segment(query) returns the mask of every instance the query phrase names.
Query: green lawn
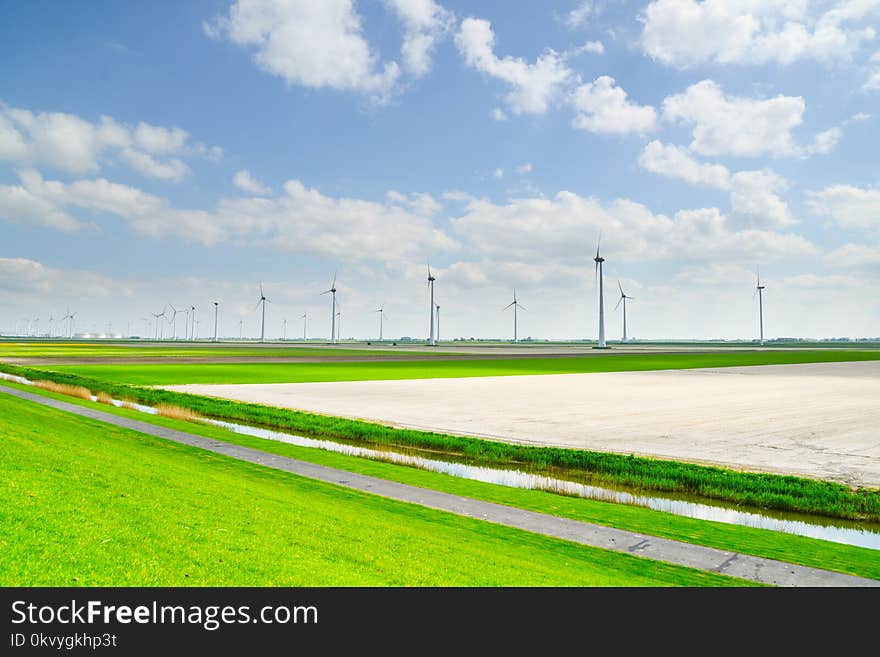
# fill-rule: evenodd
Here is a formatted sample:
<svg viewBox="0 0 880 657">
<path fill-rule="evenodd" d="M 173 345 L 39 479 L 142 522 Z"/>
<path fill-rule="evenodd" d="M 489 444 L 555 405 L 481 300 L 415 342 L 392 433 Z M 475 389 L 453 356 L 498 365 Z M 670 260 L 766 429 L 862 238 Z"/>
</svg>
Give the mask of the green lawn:
<svg viewBox="0 0 880 657">
<path fill-rule="evenodd" d="M 612 354 L 597 356 L 554 358 L 530 358 L 499 360 L 461 360 L 373 362 L 199 364 L 87 365 L 52 365 L 51 370 L 72 373 L 102 380 L 139 385 L 166 385 L 192 383 L 271 383 L 407 379 L 632 371 L 847 361 L 880 360 L 880 351 L 806 350 L 796 351 L 741 352 L 700 354 Z"/>
<path fill-rule="evenodd" d="M 231 459 L 0 395 L 0 586 L 386 586 L 701 586 L 732 586 L 743 582 L 712 574 L 587 547 L 365 494 Z"/>
<path fill-rule="evenodd" d="M 160 417 L 147 416 L 136 411 L 121 409 L 27 388 L 31 391 L 79 405 L 99 408 L 106 412 L 257 449 L 372 476 L 540 512 L 702 545 L 872 578 L 880 580 L 880 551 L 834 543 L 758 529 L 687 518 L 636 507 L 557 495 L 545 492 L 513 489 L 502 486 L 466 480 L 431 472 L 244 436 L 215 427 Z"/>
</svg>

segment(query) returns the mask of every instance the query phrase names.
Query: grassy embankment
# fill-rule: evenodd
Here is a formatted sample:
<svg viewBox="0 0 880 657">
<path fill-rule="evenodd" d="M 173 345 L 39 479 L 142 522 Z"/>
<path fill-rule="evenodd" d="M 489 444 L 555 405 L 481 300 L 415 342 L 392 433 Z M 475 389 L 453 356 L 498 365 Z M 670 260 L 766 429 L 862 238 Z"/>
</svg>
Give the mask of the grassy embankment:
<svg viewBox="0 0 880 657">
<path fill-rule="evenodd" d="M 614 354 L 559 358 L 543 358 L 413 361 L 375 362 L 273 363 L 201 363 L 195 367 L 189 364 L 142 364 L 52 365 L 50 369 L 113 382 L 137 385 L 166 385 L 196 383 L 271 383 L 378 380 L 556 374 L 659 370 L 764 365 L 880 360 L 880 351 L 830 351 L 783 351 L 694 354 Z"/>
<path fill-rule="evenodd" d="M 755 507 L 807 513 L 859 520 L 880 521 L 880 489 L 853 489 L 841 484 L 791 476 L 740 472 L 723 468 L 582 450 L 518 445 L 480 439 L 389 427 L 379 424 L 313 414 L 278 408 L 210 398 L 157 389 L 138 387 L 87 378 L 72 374 L 1 365 L 0 369 L 34 380 L 44 379 L 105 392 L 118 399 L 127 399 L 153 406 L 164 403 L 189 409 L 206 416 L 277 428 L 312 437 L 333 439 L 375 446 L 398 446 L 459 456 L 482 465 L 528 467 L 533 470 L 550 472 L 560 468 L 575 474 L 586 475 L 595 484 L 621 485 L 640 490 L 685 494 Z"/>
<path fill-rule="evenodd" d="M 15 384 L 1 384 L 26 390 L 81 406 L 101 409 L 108 413 L 289 457 L 394 481 L 544 513 L 712 547 L 820 568 L 824 568 L 880 580 L 880 551 L 753 528 L 682 517 L 638 507 L 564 496 L 541 491 L 515 489 L 367 459 L 260 439 L 230 432 L 221 428 L 164 417 L 149 416 L 137 411 L 109 406 Z"/>
<path fill-rule="evenodd" d="M 285 586 L 520 586 L 735 586 L 744 582 L 713 574 L 592 548 L 387 499 L 261 467 L 0 395 L 0 586 Z"/>
</svg>

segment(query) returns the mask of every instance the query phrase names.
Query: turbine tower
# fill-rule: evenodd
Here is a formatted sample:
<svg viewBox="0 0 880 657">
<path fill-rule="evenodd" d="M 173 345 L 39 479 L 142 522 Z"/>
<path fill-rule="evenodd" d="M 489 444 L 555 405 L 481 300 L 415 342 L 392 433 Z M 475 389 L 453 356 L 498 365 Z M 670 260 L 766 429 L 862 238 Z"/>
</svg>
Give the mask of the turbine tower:
<svg viewBox="0 0 880 657">
<path fill-rule="evenodd" d="M 619 280 L 618 279 L 618 283 L 620 291 L 620 297 L 617 304 L 614 309 L 615 310 L 623 303 L 623 335 L 622 342 L 627 342 L 626 306 L 626 301 L 629 299 L 635 299 L 625 294 L 623 290 Z"/>
<path fill-rule="evenodd" d="M 259 284 L 260 294 L 260 299 L 257 303 L 257 307 L 258 306 L 262 305 L 261 314 L 261 325 L 260 342 L 265 342 L 265 325 L 266 303 L 269 302 L 265 295 L 263 290 L 262 283 Z"/>
<path fill-rule="evenodd" d="M 511 307 L 515 308 L 514 309 L 514 320 L 513 341 L 515 344 L 518 340 L 517 331 L 518 328 L 517 323 L 517 315 L 518 309 L 526 310 L 518 301 L 516 295 L 515 289 L 514 288 L 513 297 L 513 301 L 503 308 L 502 311 L 506 310 Z"/>
<path fill-rule="evenodd" d="M 307 340 L 307 324 L 308 318 L 307 313 L 305 313 L 300 317 L 304 320 L 303 337 L 303 341 Z"/>
<path fill-rule="evenodd" d="M 191 304 L 190 309 L 191 327 L 190 336 L 192 341 L 195 341 L 196 337 L 196 330 L 195 332 L 196 324 L 196 320 L 195 316 L 196 306 Z"/>
<path fill-rule="evenodd" d="M 434 326 L 434 311 L 435 307 L 434 298 L 434 281 L 436 280 L 432 273 L 429 265 L 428 264 L 427 273 L 427 281 L 430 292 L 429 313 L 430 317 L 429 336 L 428 341 L 429 345 L 433 346 L 436 344 Z"/>
<path fill-rule="evenodd" d="M 218 341 L 218 318 L 219 302 L 215 301 L 213 303 L 215 311 L 214 324 L 214 336 L 213 341 L 216 342 Z"/>
<path fill-rule="evenodd" d="M 325 294 L 330 293 L 332 297 L 331 314 L 331 343 L 336 344 L 336 319 L 337 315 L 336 306 L 336 294 L 337 290 L 336 285 L 336 272 L 335 272 L 332 280 L 331 287 L 320 294 Z"/>
<path fill-rule="evenodd" d="M 763 316 L 763 291 L 766 287 L 761 284 L 759 271 L 756 272 L 757 278 L 757 283 L 755 292 L 753 296 L 757 295 L 759 300 L 759 321 L 760 341 L 760 345 L 764 346 Z"/>
<path fill-rule="evenodd" d="M 176 340 L 176 316 L 180 311 L 173 306 L 169 304 L 172 312 L 172 317 L 170 321 L 172 325 L 172 330 L 173 332 L 172 339 Z"/>
<path fill-rule="evenodd" d="M 383 332 L 384 310 L 384 304 L 378 308 L 375 312 L 379 314 L 379 325 L 380 323 L 379 339 L 380 343 L 383 339 Z"/>
<path fill-rule="evenodd" d="M 596 276 L 598 283 L 599 297 L 598 295 L 599 305 L 599 319 L 598 348 L 606 348 L 604 314 L 603 281 L 603 264 L 605 259 L 600 256 L 600 250 L 601 234 L 597 246 L 597 251 L 594 260 L 596 264 Z"/>
<path fill-rule="evenodd" d="M 282 321 L 282 340 L 286 340 L 287 319 L 285 317 Z"/>
<path fill-rule="evenodd" d="M 440 337 L 440 305 L 435 303 L 436 315 L 436 329 L 435 342 L 438 342 Z"/>
</svg>

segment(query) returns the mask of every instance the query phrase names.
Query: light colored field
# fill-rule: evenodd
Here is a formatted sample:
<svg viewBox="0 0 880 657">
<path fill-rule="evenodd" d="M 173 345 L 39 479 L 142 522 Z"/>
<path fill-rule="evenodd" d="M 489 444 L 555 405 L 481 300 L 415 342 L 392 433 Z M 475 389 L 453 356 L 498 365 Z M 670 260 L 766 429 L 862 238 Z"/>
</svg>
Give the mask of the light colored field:
<svg viewBox="0 0 880 657">
<path fill-rule="evenodd" d="M 169 389 L 447 433 L 462 434 L 516 442 L 631 454 L 828 479 L 861 486 L 880 487 L 880 361 L 658 371 L 320 383 L 167 386 Z"/>
</svg>

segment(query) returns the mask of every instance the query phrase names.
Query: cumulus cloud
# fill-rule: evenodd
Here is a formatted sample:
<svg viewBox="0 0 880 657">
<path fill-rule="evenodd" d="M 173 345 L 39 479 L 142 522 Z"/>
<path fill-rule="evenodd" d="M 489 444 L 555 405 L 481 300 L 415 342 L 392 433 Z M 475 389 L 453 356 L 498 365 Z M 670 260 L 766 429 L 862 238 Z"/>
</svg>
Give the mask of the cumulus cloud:
<svg viewBox="0 0 880 657">
<path fill-rule="evenodd" d="M 132 293 L 129 285 L 93 272 L 77 270 L 63 270 L 47 267 L 41 262 L 25 258 L 0 258 L 0 297 L 24 299 L 36 295 L 41 295 L 41 305 L 45 307 L 42 295 L 53 293 L 59 297 L 70 295 L 79 300 L 86 299 L 128 296 Z"/>
<path fill-rule="evenodd" d="M 654 0 L 649 3 L 640 19 L 643 25 L 640 41 L 643 51 L 656 60 L 677 67 L 686 67 L 705 63 L 728 64 L 759 64 L 769 62 L 788 64 L 803 59 L 825 61 L 850 60 L 864 42 L 874 38 L 876 30 L 865 22 L 880 12 L 880 4 L 873 0 L 838 0 L 822 13 L 813 13 L 807 1 L 773 0 Z"/>
<path fill-rule="evenodd" d="M 618 199 L 609 203 L 563 191 L 551 199 L 535 198 L 512 199 L 502 205 L 483 199 L 474 199 L 467 204 L 465 213 L 450 220 L 455 234 L 466 249 L 470 245 L 479 245 L 479 252 L 489 257 L 501 257 L 534 263 L 552 259 L 567 262 L 588 258 L 596 236 L 602 231 L 604 245 L 620 259 L 629 261 L 666 259 L 701 260 L 723 257 L 736 261 L 748 258 L 810 255 L 816 251 L 814 245 L 799 235 L 749 228 L 741 229 L 717 208 L 704 208 L 678 211 L 673 217 L 654 213 L 645 206 L 627 199 Z"/>
<path fill-rule="evenodd" d="M 415 77 L 422 77 L 430 71 L 432 52 L 438 42 L 447 36 L 454 24 L 454 14 L 432 0 L 386 0 L 387 4 L 394 10 L 402 21 L 405 29 L 401 52 L 404 69 Z"/>
<path fill-rule="evenodd" d="M 237 0 L 230 8 L 227 15 L 218 16 L 203 26 L 209 36 L 255 49 L 254 60 L 261 69 L 292 84 L 314 88 L 324 88 L 365 93 L 380 102 L 388 99 L 400 75 L 400 67 L 393 61 L 382 63 L 364 36 L 361 19 L 352 0 Z M 424 65 L 429 47 L 418 35 L 423 33 L 417 29 L 409 46 L 410 65 Z M 396 6 L 412 25 L 420 24 L 417 8 L 426 4 L 398 2 Z"/>
<path fill-rule="evenodd" d="M 494 53 L 495 39 L 490 22 L 482 19 L 466 18 L 461 24 L 455 39 L 456 45 L 468 66 L 504 82 L 511 89 L 505 97 L 508 108 L 515 114 L 544 114 L 556 99 L 561 96 L 564 87 L 576 78 L 574 72 L 568 68 L 559 54 L 550 49 L 545 50 L 532 65 L 522 59 L 509 56 L 499 57 Z"/>
<path fill-rule="evenodd" d="M 880 228 L 880 189 L 863 188 L 847 185 L 833 185 L 824 188 L 820 191 L 808 193 L 810 207 L 818 214 L 830 216 L 840 226 L 846 228 Z"/>
<path fill-rule="evenodd" d="M 848 243 L 833 250 L 824 256 L 825 261 L 831 266 L 836 268 L 865 269 L 880 268 L 880 247 L 858 244 Z"/>
<path fill-rule="evenodd" d="M 245 170 L 239 170 L 234 175 L 233 182 L 236 187 L 243 191 L 260 196 L 267 196 L 272 194 L 272 190 L 268 186 L 253 178 L 249 171 Z"/>
<path fill-rule="evenodd" d="M 579 86 L 573 93 L 572 102 L 578 113 L 573 121 L 573 127 L 590 132 L 619 134 L 651 132 L 656 126 L 656 113 L 653 107 L 639 105 L 628 100 L 626 92 L 615 84 L 615 80 L 608 76 L 601 76 L 593 82 Z"/>
<path fill-rule="evenodd" d="M 811 145 L 801 146 L 796 144 L 791 131 L 802 123 L 805 104 L 802 97 L 782 96 L 760 100 L 726 95 L 718 84 L 711 80 L 703 80 L 687 88 L 684 93 L 668 96 L 663 103 L 663 114 L 665 119 L 692 126 L 692 141 L 689 147 L 701 155 L 770 156 L 799 156 L 827 152 L 837 143 L 841 131 L 836 128 L 817 134 Z"/>
<path fill-rule="evenodd" d="M 586 24 L 589 18 L 594 14 L 598 13 L 592 0 L 581 0 L 574 9 L 570 10 L 565 19 L 565 24 L 570 28 L 576 28 Z"/>
<path fill-rule="evenodd" d="M 680 179 L 690 184 L 730 191 L 731 223 L 738 226 L 767 227 L 783 227 L 796 223 L 787 205 L 777 193 L 786 189 L 788 183 L 782 178 L 770 170 L 747 171 L 732 173 L 723 165 L 699 162 L 685 149 L 677 146 L 665 144 L 655 140 L 646 145 L 639 157 L 639 164 L 647 170 L 671 178 Z"/>
<path fill-rule="evenodd" d="M 722 165 L 699 162 L 684 148 L 654 140 L 646 144 L 639 157 L 639 163 L 641 167 L 649 171 L 668 177 L 680 179 L 690 184 L 722 189 L 730 189 L 730 171 Z"/>
<path fill-rule="evenodd" d="M 223 151 L 191 140 L 190 135 L 180 128 L 167 128 L 142 122 L 133 127 L 120 123 L 108 116 L 103 116 L 96 122 L 91 122 L 75 115 L 56 112 L 36 113 L 0 103 L 0 160 L 10 161 L 23 166 L 44 165 L 70 173 L 79 174 L 97 172 L 106 162 L 120 162 L 149 177 L 178 182 L 190 174 L 190 168 L 179 158 L 193 156 L 217 157 Z"/>
</svg>

